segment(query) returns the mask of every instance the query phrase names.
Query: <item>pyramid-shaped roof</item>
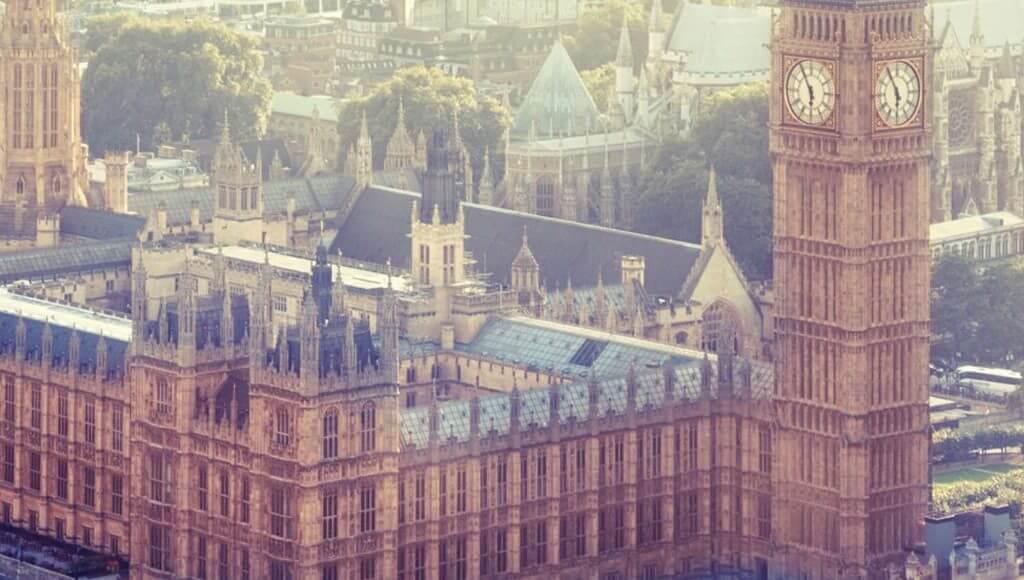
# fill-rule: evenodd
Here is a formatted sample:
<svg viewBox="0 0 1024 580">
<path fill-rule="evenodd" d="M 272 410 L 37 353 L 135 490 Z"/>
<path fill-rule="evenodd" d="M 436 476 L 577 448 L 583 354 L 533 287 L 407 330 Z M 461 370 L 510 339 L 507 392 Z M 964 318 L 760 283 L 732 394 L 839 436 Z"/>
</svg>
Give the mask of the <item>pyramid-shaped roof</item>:
<svg viewBox="0 0 1024 580">
<path fill-rule="evenodd" d="M 553 46 L 514 118 L 513 133 L 525 137 L 534 126 L 538 137 L 549 137 L 561 135 L 581 135 L 589 129 L 598 130 L 599 111 L 564 46 L 559 40 Z"/>
</svg>

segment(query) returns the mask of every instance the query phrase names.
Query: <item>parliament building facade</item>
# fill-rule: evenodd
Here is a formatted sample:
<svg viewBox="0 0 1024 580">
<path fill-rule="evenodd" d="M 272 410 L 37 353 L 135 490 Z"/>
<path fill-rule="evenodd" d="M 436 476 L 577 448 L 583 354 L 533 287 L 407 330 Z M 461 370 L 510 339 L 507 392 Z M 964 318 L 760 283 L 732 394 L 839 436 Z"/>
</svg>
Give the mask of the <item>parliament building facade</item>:
<svg viewBox="0 0 1024 580">
<path fill-rule="evenodd" d="M 928 29 L 922 2 L 786 1 L 773 21 L 771 146 L 775 162 L 775 363 L 743 358 L 720 328 L 714 354 L 517 314 L 515 292 L 471 283 L 459 179 L 464 154 L 442 129 L 428 138 L 422 198 L 413 203 L 410 276 L 393 276 L 390 267 L 344 279 L 322 240 L 310 265 L 271 256 L 249 262 L 169 238 L 140 244 L 132 261 L 131 318 L 40 299 L 14 289 L 0 289 L 0 514 L 3 523 L 128 559 L 132 578 L 298 579 L 353 580 L 389 579 L 750 577 L 755 578 L 935 578 L 937 563 L 920 556 L 928 495 L 927 328 L 930 114 Z M 182 266 L 168 276 L 159 254 L 177 246 Z"/>
</svg>

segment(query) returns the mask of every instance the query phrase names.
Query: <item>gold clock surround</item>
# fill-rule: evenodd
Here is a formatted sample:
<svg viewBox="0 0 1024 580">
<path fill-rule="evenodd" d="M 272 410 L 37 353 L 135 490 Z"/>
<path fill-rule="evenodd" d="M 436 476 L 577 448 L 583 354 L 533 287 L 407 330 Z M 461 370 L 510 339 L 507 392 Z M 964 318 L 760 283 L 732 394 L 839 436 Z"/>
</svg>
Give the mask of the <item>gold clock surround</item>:
<svg viewBox="0 0 1024 580">
<path fill-rule="evenodd" d="M 783 122 L 788 125 L 794 125 L 805 128 L 834 130 L 836 126 L 836 113 L 838 106 L 838 83 L 836 63 L 831 59 L 794 55 L 785 55 L 783 59 L 784 78 L 782 80 Z M 794 111 L 789 86 L 791 78 L 800 71 L 801 64 L 813 66 L 825 73 L 832 90 L 831 101 L 828 105 L 828 110 L 821 120 L 817 122 L 803 118 Z"/>
<path fill-rule="evenodd" d="M 872 83 L 872 96 L 873 126 L 876 131 L 891 131 L 912 128 L 919 128 L 923 123 L 924 117 L 925 89 L 925 80 L 923 76 L 923 62 L 919 59 L 896 58 L 876 61 L 873 66 L 874 76 Z M 887 68 L 898 64 L 906 65 L 913 71 L 918 87 L 918 97 L 913 111 L 904 122 L 892 124 L 887 122 L 879 110 L 877 90 L 881 76 L 885 74 Z"/>
</svg>

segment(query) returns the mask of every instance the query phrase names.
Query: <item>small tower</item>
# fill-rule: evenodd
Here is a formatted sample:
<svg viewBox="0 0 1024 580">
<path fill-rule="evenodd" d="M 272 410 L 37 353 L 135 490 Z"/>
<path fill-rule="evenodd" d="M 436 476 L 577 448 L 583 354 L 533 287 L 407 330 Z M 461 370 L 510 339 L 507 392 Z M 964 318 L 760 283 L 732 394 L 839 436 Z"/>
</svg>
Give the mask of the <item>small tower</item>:
<svg viewBox="0 0 1024 580">
<path fill-rule="evenodd" d="M 404 102 L 399 100 L 396 125 L 387 146 L 384 166 L 384 170 L 400 170 L 414 167 L 416 159 L 416 146 L 408 132 L 405 119 Z"/>
<path fill-rule="evenodd" d="M 389 383 L 397 383 L 398 379 L 399 354 L 398 349 L 399 333 L 400 329 L 399 306 L 397 297 L 392 286 L 390 261 L 388 267 L 388 278 L 387 287 L 382 298 L 379 303 L 378 320 L 377 328 L 380 339 L 380 348 L 379 369 Z"/>
<path fill-rule="evenodd" d="M 661 0 L 652 0 L 648 21 L 648 54 L 647 58 L 648 64 L 651 68 L 657 67 L 661 59 L 665 33 L 664 22 L 663 9 Z"/>
<path fill-rule="evenodd" d="M 490 165 L 490 155 L 489 148 L 486 148 L 484 155 L 477 201 L 482 205 L 493 205 L 494 201 L 495 185 L 493 179 L 492 171 Z"/>
<path fill-rule="evenodd" d="M 372 180 L 373 164 L 372 141 L 369 132 L 366 114 L 364 110 L 362 117 L 361 126 L 359 135 L 356 146 L 355 178 L 357 187 L 366 187 L 370 185 Z"/>
<path fill-rule="evenodd" d="M 314 106 L 312 113 L 312 118 L 307 136 L 306 149 L 306 155 L 298 173 L 301 176 L 312 176 L 322 172 L 325 168 L 325 154 L 324 156 L 322 137 L 320 131 L 320 116 L 318 107 Z M 276 152 L 275 153 L 275 159 L 277 159 Z"/>
<path fill-rule="evenodd" d="M 616 79 L 615 86 L 617 103 L 621 107 L 626 123 L 632 119 L 634 108 L 635 82 L 633 73 L 634 67 L 634 60 L 627 20 L 624 18 L 621 30 L 615 65 L 615 75 Z"/>
<path fill-rule="evenodd" d="M 702 206 L 701 238 L 702 247 L 706 249 L 721 242 L 724 236 L 724 221 L 722 208 L 717 191 L 717 180 L 715 171 L 712 165 L 709 170 L 707 193 Z"/>
<path fill-rule="evenodd" d="M 533 303 L 540 287 L 540 269 L 537 261 L 529 247 L 526 227 L 524 225 L 520 250 L 514 259 L 511 266 L 511 288 L 518 293 L 520 305 L 529 306 Z"/>
<path fill-rule="evenodd" d="M 104 159 L 105 170 L 104 195 L 104 208 L 109 211 L 117 213 L 126 213 L 128 192 L 127 171 L 129 160 L 128 154 L 124 152 L 118 153 L 108 153 Z"/>
<path fill-rule="evenodd" d="M 412 269 L 419 284 L 437 287 L 454 285 L 462 281 L 464 274 L 464 216 L 457 191 L 452 160 L 458 158 L 447 129 L 442 128 L 434 131 L 428 147 L 427 166 L 423 179 L 422 205 L 414 210 L 411 235 L 412 241 Z"/>
<path fill-rule="evenodd" d="M 214 241 L 218 244 L 232 244 L 244 240 L 255 242 L 262 240 L 263 226 L 263 199 L 262 156 L 258 150 L 256 163 L 250 163 L 241 148 L 232 143 L 226 121 L 220 142 L 215 153 L 213 176 L 213 188 L 216 192 L 214 219 Z"/>
<path fill-rule="evenodd" d="M 985 63 L 985 42 L 982 30 L 981 15 L 981 0 L 974 0 L 974 12 L 972 24 L 972 29 L 969 41 L 969 58 L 972 75 L 979 75 Z"/>
</svg>

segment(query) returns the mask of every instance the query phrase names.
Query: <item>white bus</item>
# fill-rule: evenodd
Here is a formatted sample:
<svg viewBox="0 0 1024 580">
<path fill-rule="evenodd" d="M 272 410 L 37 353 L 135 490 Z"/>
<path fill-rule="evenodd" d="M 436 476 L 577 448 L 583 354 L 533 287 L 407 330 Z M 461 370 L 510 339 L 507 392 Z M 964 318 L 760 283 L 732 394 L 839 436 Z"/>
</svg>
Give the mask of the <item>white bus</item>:
<svg viewBox="0 0 1024 580">
<path fill-rule="evenodd" d="M 972 387 L 976 392 L 987 394 L 991 396 L 1004 397 L 1016 391 L 1021 384 L 1022 374 L 1008 369 L 982 367 L 966 365 L 956 368 L 956 379 L 960 385 Z"/>
</svg>

